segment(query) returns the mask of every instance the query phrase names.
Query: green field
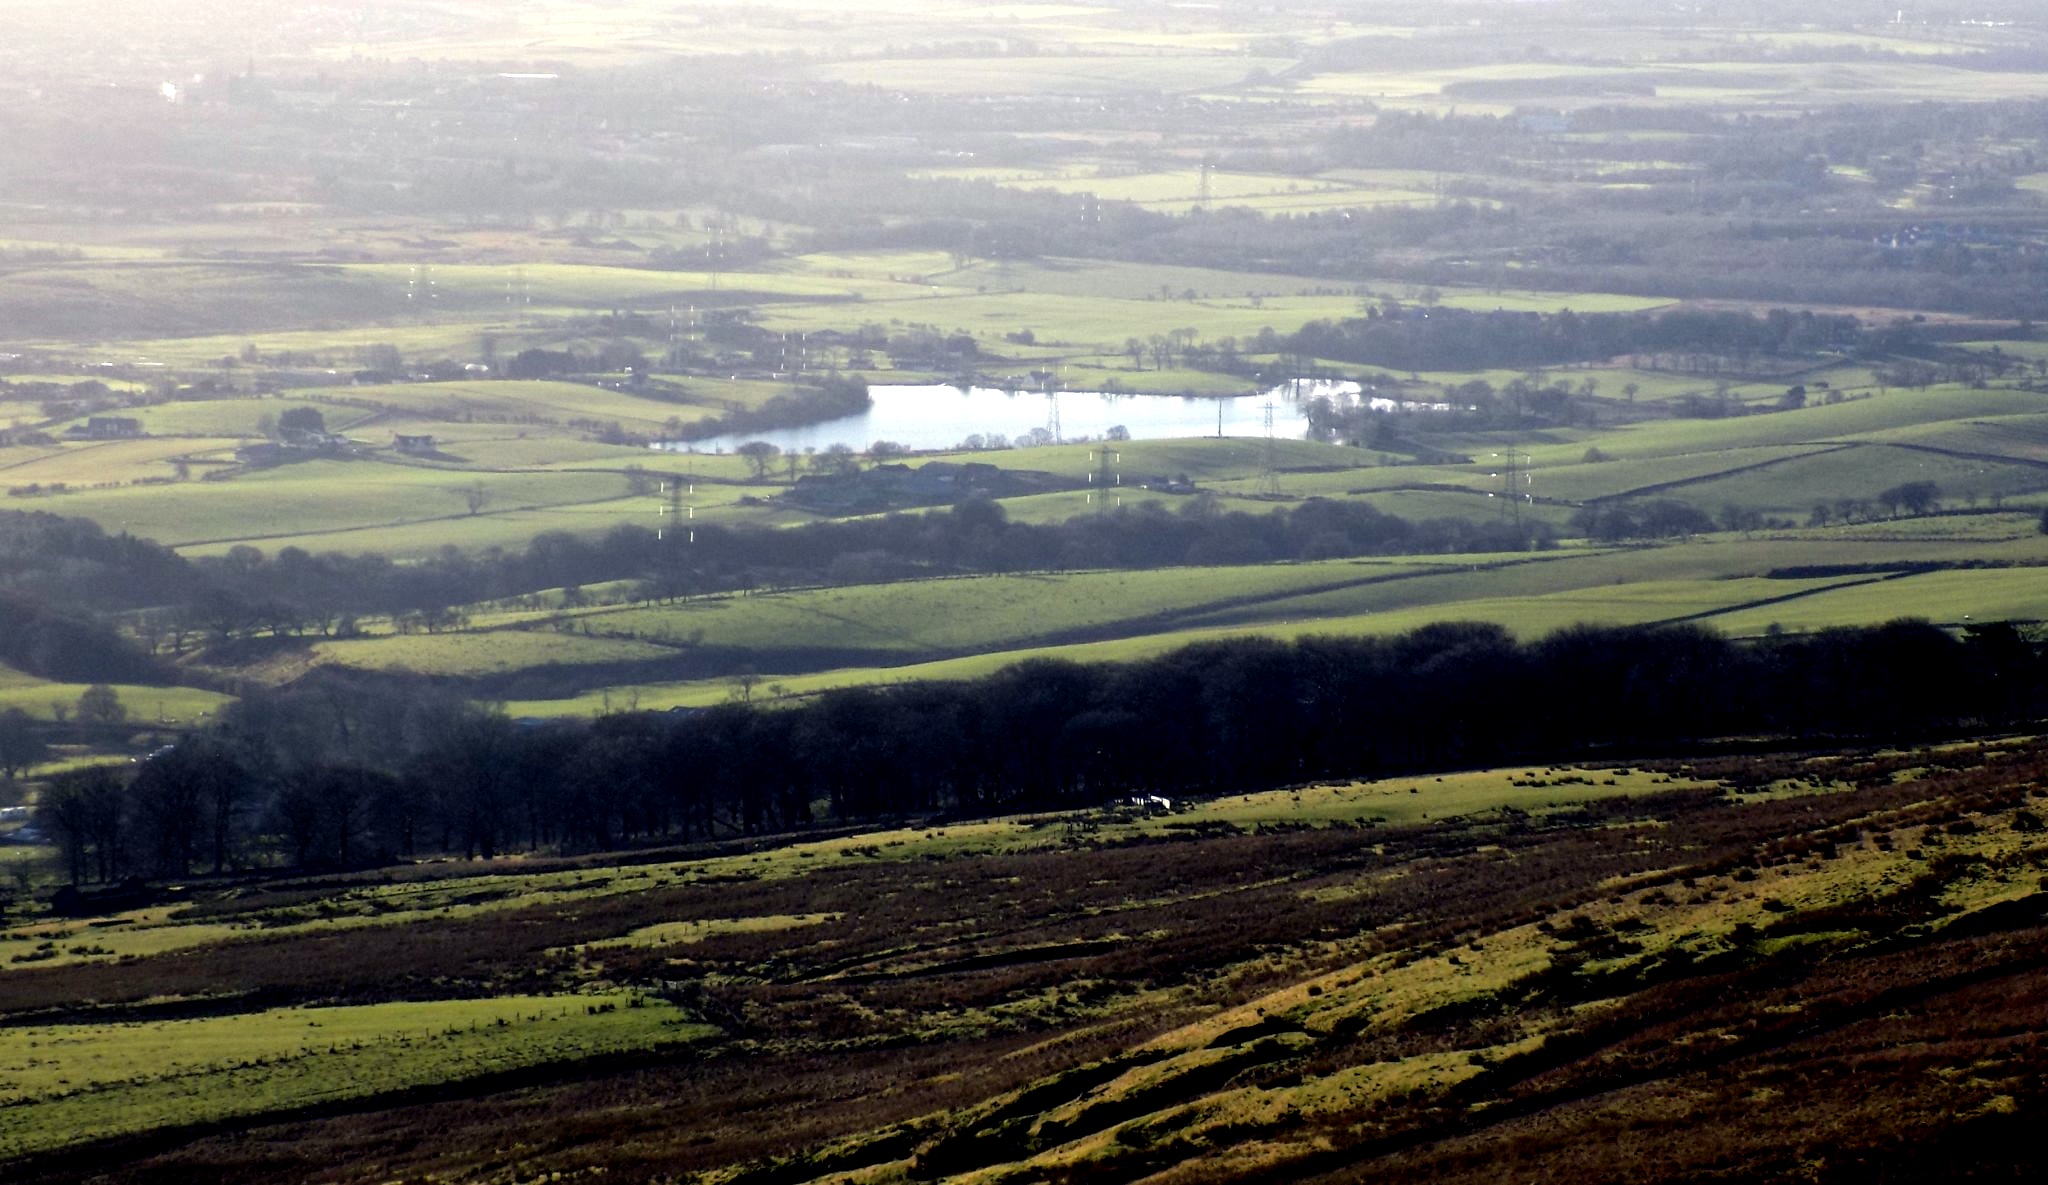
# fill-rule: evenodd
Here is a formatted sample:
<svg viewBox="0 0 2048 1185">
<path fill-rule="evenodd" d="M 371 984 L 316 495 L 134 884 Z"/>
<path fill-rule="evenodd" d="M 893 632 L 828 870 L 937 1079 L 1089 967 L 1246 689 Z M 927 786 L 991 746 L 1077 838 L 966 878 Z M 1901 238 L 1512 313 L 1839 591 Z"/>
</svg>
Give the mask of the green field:
<svg viewBox="0 0 2048 1185">
<path fill-rule="evenodd" d="M 558 426 L 573 420 L 614 421 L 633 431 L 654 432 L 673 415 L 688 421 L 705 416 L 702 406 L 645 398 L 580 383 L 533 381 L 493 381 L 347 387 L 327 394 L 344 408 L 335 417 L 341 422 L 381 410 L 418 422 L 468 423 L 477 421 Z"/>
<path fill-rule="evenodd" d="M 313 647 L 314 661 L 384 672 L 408 671 L 455 677 L 479 677 L 554 665 L 627 663 L 665 658 L 675 653 L 670 647 L 640 642 L 629 638 L 587 637 L 574 633 L 495 630 L 485 632 L 403 636 L 320 642 Z"/>
<path fill-rule="evenodd" d="M 128 713 L 128 720 L 140 729 L 160 725 L 185 726 L 204 721 L 226 703 L 234 701 L 232 696 L 192 687 L 113 684 L 113 688 Z M 17 708 L 40 720 L 52 720 L 56 714 L 55 704 L 69 714 L 88 684 L 51 681 L 0 666 L 0 710 Z"/>
<path fill-rule="evenodd" d="M 1740 636 L 1923 616 L 1956 627 L 1968 620 L 2048 620 L 2048 540 L 2017 515 L 2006 515 L 2003 528 L 1920 535 L 1849 526 L 1748 537 L 1723 536 L 1658 547 L 1475 558 L 1463 563 L 1340 561 L 1269 568 L 993 577 L 752 596 L 657 610 L 587 610 L 592 630 L 620 629 L 653 639 L 735 647 L 767 674 L 757 695 L 799 695 L 860 684 L 977 678 L 1029 657 L 1117 663 L 1153 657 L 1190 643 L 1236 636 L 1388 635 L 1442 620 L 1490 621 L 1529 639 L 1581 622 L 1614 625 L 1694 621 Z M 732 678 L 722 677 L 676 682 L 635 682 L 562 700 L 531 700 L 512 705 L 522 715 L 590 714 L 627 702 L 650 708 L 717 703 L 736 694 Z M 1916 563 L 2021 564 L 1888 579 L 1883 572 L 1786 579 L 1763 576 L 1776 568 Z M 819 670 L 816 659 L 849 649 L 871 650 L 877 665 Z M 924 658 L 947 649 L 984 651 L 956 657 Z"/>
<path fill-rule="evenodd" d="M 691 1023 L 670 1005 L 622 993 L 585 996 L 522 996 L 329 1008 L 288 1008 L 214 1019 L 12 1028 L 0 1035 L 0 1158 L 93 1140 L 305 1107 L 623 1051 L 645 1051 L 700 1041 L 718 1034 L 711 1026 Z"/>
</svg>

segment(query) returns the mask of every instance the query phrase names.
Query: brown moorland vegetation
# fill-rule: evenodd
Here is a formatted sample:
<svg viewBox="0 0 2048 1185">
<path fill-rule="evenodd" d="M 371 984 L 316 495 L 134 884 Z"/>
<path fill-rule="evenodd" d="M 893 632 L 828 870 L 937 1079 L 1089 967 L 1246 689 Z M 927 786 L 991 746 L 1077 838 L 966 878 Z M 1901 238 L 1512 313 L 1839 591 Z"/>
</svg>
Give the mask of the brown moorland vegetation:
<svg viewBox="0 0 2048 1185">
<path fill-rule="evenodd" d="M 1479 1180 L 2010 1179 L 2040 1159 L 2019 1137 L 2043 1114 L 2041 1036 L 2048 1031 L 2048 844 L 2041 841 L 2048 744 L 2011 740 L 1911 752 L 1709 759 L 1654 767 L 1672 789 L 1545 814 L 1512 808 L 1412 825 L 1138 827 L 1104 816 L 1046 816 L 1019 843 L 948 846 L 944 835 L 779 851 L 744 873 L 709 863 L 507 876 L 396 884 L 338 881 L 323 890 L 220 893 L 161 923 L 235 927 L 178 950 L 0 970 L 0 1012 L 8 1027 L 143 1025 L 286 1006 L 638 990 L 721 1029 L 712 1042 L 556 1062 L 415 1090 L 54 1143 L 7 1166 L 10 1181 L 536 1180 L 909 1181 Z"/>
</svg>

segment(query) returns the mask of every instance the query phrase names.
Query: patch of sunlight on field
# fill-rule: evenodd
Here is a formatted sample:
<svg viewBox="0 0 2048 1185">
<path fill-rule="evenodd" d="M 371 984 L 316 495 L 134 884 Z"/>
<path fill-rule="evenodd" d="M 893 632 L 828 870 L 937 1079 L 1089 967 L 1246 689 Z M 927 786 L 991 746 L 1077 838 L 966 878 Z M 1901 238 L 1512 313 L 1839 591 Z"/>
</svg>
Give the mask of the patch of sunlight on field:
<svg viewBox="0 0 2048 1185">
<path fill-rule="evenodd" d="M 1829 447 L 1825 445 L 1772 445 L 1639 460 L 1610 454 L 1605 447 L 1598 446 L 1606 460 L 1551 466 L 1539 470 L 1543 495 L 1576 501 L 1624 495 L 1635 491 L 1661 487 L 1669 483 L 1693 481 L 1755 466 L 1770 465 L 1810 455 Z"/>
<path fill-rule="evenodd" d="M 597 536 L 622 523 L 654 529 L 659 526 L 658 501 L 653 495 L 621 495 L 616 498 L 515 510 L 490 509 L 476 516 L 456 515 L 391 525 L 345 526 L 237 540 L 231 539 L 176 545 L 179 553 L 188 556 L 221 555 L 238 545 L 252 543 L 270 554 L 289 546 L 313 552 L 378 553 L 400 558 L 423 558 L 451 545 L 467 550 L 490 547 L 521 548 L 543 532 L 562 531 L 586 537 Z M 725 526 L 781 526 L 813 521 L 809 514 L 772 505 L 756 507 L 729 506 L 722 501 L 713 506 L 707 519 L 705 504 L 700 504 L 698 521 Z"/>
<path fill-rule="evenodd" d="M 1730 419 L 1659 421 L 1583 435 L 1570 444 L 1528 445 L 1538 467 L 1578 462 L 1589 443 L 1617 456 L 1637 459 L 1752 447 L 1798 445 L 1857 438 L 1866 434 L 1977 417 L 2040 414 L 2048 404 L 2038 393 L 2003 389 L 1972 390 L 1954 385 L 1915 390 L 1899 389 L 1841 403 Z"/>
<path fill-rule="evenodd" d="M 1196 803 L 1186 810 L 1145 819 L 1138 827 L 1144 832 L 1163 833 L 1216 821 L 1249 830 L 1260 825 L 1307 823 L 1315 825 L 1372 823 L 1406 825 L 1480 815 L 1512 809 L 1538 815 L 1567 810 L 1588 801 L 1662 793 L 1688 785 L 1644 770 L 1564 766 L 1560 767 L 1524 767 L 1321 785 L 1243 795 L 1227 795 Z"/>
<path fill-rule="evenodd" d="M 689 637 L 706 644 L 760 651 L 853 648 L 913 651 L 963 649 L 1131 623 L 1156 623 L 1172 615 L 1213 606 L 1299 595 L 1303 591 L 1388 578 L 1431 566 L 1398 561 L 1346 560 L 1291 564 L 976 576 L 689 600 L 678 605 L 594 609 L 571 614 L 571 620 L 598 633 L 666 641 Z"/>
<path fill-rule="evenodd" d="M 1838 523 L 1823 527 L 1806 527 L 1770 533 L 1773 540 L 1811 540 L 1819 543 L 1904 544 L 1972 543 L 1998 545 L 1975 552 L 1970 556 L 1957 555 L 1942 558 L 1974 558 L 2022 561 L 2035 552 L 2048 556 L 2048 541 L 2040 537 L 2038 513 L 2024 508 L 2014 508 L 1999 512 L 1931 516 L 1850 524 Z"/>
<path fill-rule="evenodd" d="M 247 929 L 226 923 L 173 922 L 168 919 L 173 910 L 160 908 L 117 915 L 87 929 L 75 921 L 50 921 L 13 927 L 0 934 L 0 988 L 8 971 L 64 966 L 162 954 L 207 945 L 247 935 Z M 126 764 L 126 759 L 97 759 L 96 764 Z M 44 849 L 55 859 L 57 848 Z"/>
<path fill-rule="evenodd" d="M 75 1025 L 14 1026 L 0 1031 L 0 1104 L 0 1156 L 15 1156 L 139 1131 L 260 1114 L 610 1053 L 656 1049 L 708 1039 L 719 1032 L 661 1001 L 614 993 L 590 996 L 523 996 L 327 1008 L 294 1008 L 210 1019 Z"/>
<path fill-rule="evenodd" d="M 1498 311 L 1521 312 L 1558 312 L 1568 309 L 1580 313 L 1611 313 L 1634 312 L 1667 307 L 1676 302 L 1666 298 L 1603 293 L 1572 293 L 1509 289 L 1446 288 L 1442 290 L 1438 303 L 1446 307 L 1482 312 Z"/>
<path fill-rule="evenodd" d="M 840 921 L 844 915 L 836 913 L 818 913 L 683 921 L 641 927 L 622 937 L 580 944 L 571 949 L 579 953 L 622 948 L 645 948 L 656 949 L 690 945 L 730 934 L 776 933 Z"/>
<path fill-rule="evenodd" d="M 113 688 L 129 715 L 127 720 L 139 729 L 158 724 L 189 724 L 209 717 L 236 697 L 189 687 L 157 687 L 114 683 Z M 0 710 L 17 707 L 38 720 L 54 720 L 53 704 L 62 705 L 68 713 L 89 685 L 45 680 L 9 670 L 0 680 Z"/>
<path fill-rule="evenodd" d="M 319 663 L 359 670 L 411 673 L 454 678 L 480 678 L 551 666 L 586 665 L 647 662 L 676 657 L 675 648 L 626 638 L 585 636 L 557 631 L 495 630 L 490 632 L 425 634 L 318 642 L 313 649 Z"/>
<path fill-rule="evenodd" d="M 1236 272 L 1180 265 L 1118 262 L 1053 256 L 1030 260 L 974 261 L 947 279 L 957 286 L 980 285 L 996 289 L 1016 289 L 1045 294 L 1185 302 L 1185 293 L 1191 291 L 1204 300 L 1251 299 L 1272 300 L 1336 295 L 1356 300 L 1372 290 L 1364 283 L 1339 284 L 1282 273 Z"/>
<path fill-rule="evenodd" d="M 490 380 L 358 386 L 331 392 L 328 398 L 341 405 L 406 412 L 424 419 L 464 423 L 478 420 L 508 422 L 615 421 L 635 430 L 657 428 L 668 418 L 695 411 L 691 406 L 580 383 L 519 380 Z"/>
<path fill-rule="evenodd" d="M 1322 177 L 1213 171 L 1205 178 L 1199 168 L 1137 173 L 1069 168 L 1033 171 L 991 169 L 950 171 L 950 175 L 971 177 L 1022 190 L 1049 190 L 1065 194 L 1092 194 L 1104 200 L 1127 201 L 1165 212 L 1182 212 L 1202 202 L 1206 183 L 1208 206 L 1239 207 L 1271 211 L 1428 202 L 1436 200 L 1428 180 L 1419 178 L 1403 184 L 1380 180 L 1362 183 Z"/>
<path fill-rule="evenodd" d="M 1124 442 L 1115 446 L 1127 481 L 1138 480 L 1140 476 L 1186 474 L 1197 481 L 1256 476 L 1264 463 L 1266 442 L 1262 438 L 1209 436 Z M 1094 468 L 1099 442 L 955 454 L 951 457 L 981 461 L 1001 468 L 1037 470 L 1070 477 L 1081 483 Z M 1376 457 L 1359 450 L 1301 440 L 1275 440 L 1272 455 L 1278 468 L 1342 468 L 1372 472 L 1380 469 Z"/>
<path fill-rule="evenodd" d="M 625 478 L 619 473 L 476 473 L 366 460 L 320 460 L 243 473 L 232 480 L 75 492 L 43 500 L 39 508 L 90 518 L 109 531 L 125 531 L 175 547 L 198 543 L 254 542 L 334 530 L 394 526 L 430 520 L 473 520 L 505 513 L 615 501 L 628 495 Z M 481 514 L 469 513 L 467 490 L 480 486 L 488 499 Z"/>
<path fill-rule="evenodd" d="M 1687 621 L 1761 600 L 1796 596 L 1844 582 L 1840 580 L 1789 581 L 1753 578 L 1728 580 L 1650 581 L 1604 587 L 1594 586 L 1520 596 L 1477 596 L 1432 603 L 1397 605 L 1357 616 L 1336 615 L 1283 625 L 1253 624 L 1256 633 L 1293 638 L 1322 632 L 1340 636 L 1401 634 L 1439 621 L 1468 621 L 1498 624 L 1525 642 L 1574 625 L 1633 626 Z M 1343 603 L 1342 594 L 1302 599 L 1333 610 Z M 1276 611 L 1302 612 L 1309 605 L 1276 606 Z"/>
<path fill-rule="evenodd" d="M 948 332 L 966 332 L 993 341 L 1026 328 L 1043 344 L 1084 345 L 1104 354 L 1121 348 L 1125 340 L 1193 328 L 1204 342 L 1223 337 L 1251 338 L 1267 327 L 1289 333 L 1311 320 L 1357 316 L 1357 299 L 1348 296 L 1202 297 L 1189 301 L 1011 291 L 928 296 L 897 302 L 869 301 L 858 304 L 782 304 L 762 307 L 756 320 L 762 327 L 781 332 L 852 331 L 867 323 L 928 323 Z"/>
<path fill-rule="evenodd" d="M 249 333 L 218 333 L 189 336 L 124 340 L 107 345 L 104 350 L 178 366 L 194 367 L 207 365 L 238 354 L 252 344 L 264 355 L 288 354 L 317 359 L 315 364 L 349 372 L 364 365 L 369 347 L 385 344 L 396 346 L 405 357 L 478 356 L 484 337 L 516 340 L 522 327 L 513 320 L 479 320 L 381 325 L 319 330 L 281 329 Z"/>
<path fill-rule="evenodd" d="M 0 451 L 0 482 L 10 487 L 58 484 L 79 487 L 128 482 L 149 478 L 167 481 L 174 476 L 174 463 L 181 458 L 228 457 L 239 441 L 229 438 L 187 438 L 179 437 L 62 445 L 56 452 L 13 464 L 3 463 L 8 454 Z"/>
<path fill-rule="evenodd" d="M 853 252 L 818 252 L 793 257 L 782 262 L 784 267 L 830 278 L 857 277 L 915 283 L 936 283 L 936 278 L 955 271 L 957 266 L 954 256 L 944 251 L 928 250 L 876 250 Z M 930 170 L 934 173 L 972 175 L 982 170 Z"/>
<path fill-rule="evenodd" d="M 2048 474 L 2033 466 L 1878 445 L 1816 451 L 1779 464 L 1692 483 L 1669 493 L 1715 513 L 1723 505 L 1769 511 L 1804 519 L 1817 503 L 1833 505 L 1850 499 L 1867 503 L 1866 513 L 1886 514 L 1878 496 L 1885 490 L 1910 481 L 1934 481 L 1944 505 L 1988 503 L 2048 490 Z"/>
<path fill-rule="evenodd" d="M 71 921 L 46 921 L 14 926 L 0 942 L 0 986 L 9 970 L 53 966 L 162 954 L 258 936 L 277 938 L 336 930 L 395 926 L 426 918 L 444 921 L 475 918 L 504 910 L 543 907 L 639 892 L 704 876 L 731 875 L 739 865 L 697 861 L 642 866 L 596 875 L 581 871 L 523 872 L 519 857 L 495 861 L 490 873 L 453 879 L 365 885 L 312 902 L 298 901 L 265 908 L 260 901 L 221 920 L 185 917 L 181 906 L 157 906 L 98 919 L 87 927 Z"/>
<path fill-rule="evenodd" d="M 1705 618 L 1705 623 L 1734 635 L 1754 635 L 1774 626 L 1793 631 L 1816 630 L 1840 625 L 1872 626 L 1903 617 L 1923 617 L 1947 625 L 2010 620 L 2032 622 L 2048 620 L 2048 573 L 2040 569 L 1980 569 L 1923 573 L 1836 588 L 1792 602 L 1734 610 Z"/>
</svg>

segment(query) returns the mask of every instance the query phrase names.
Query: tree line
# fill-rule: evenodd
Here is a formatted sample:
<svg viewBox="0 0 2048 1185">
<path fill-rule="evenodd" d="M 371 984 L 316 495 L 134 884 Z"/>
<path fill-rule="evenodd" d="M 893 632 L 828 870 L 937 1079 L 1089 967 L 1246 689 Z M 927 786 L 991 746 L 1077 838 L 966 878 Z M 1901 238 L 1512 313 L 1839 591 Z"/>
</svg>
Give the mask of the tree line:
<svg viewBox="0 0 2048 1185">
<path fill-rule="evenodd" d="M 448 553 L 401 566 L 382 556 L 314 555 L 289 547 L 268 558 L 254 548 L 236 548 L 219 558 L 194 561 L 210 579 L 196 600 L 169 611 L 150 630 L 176 648 L 189 640 L 220 640 L 252 633 L 346 632 L 352 614 L 422 614 L 429 629 L 451 607 L 519 598 L 537 591 L 630 580 L 638 600 L 663 600 L 699 593 L 830 583 L 844 584 L 940 575 L 1103 567 L 1142 568 L 1391 554 L 1517 551 L 1549 546 L 1553 532 L 1547 524 L 1453 519 L 1410 521 L 1361 504 L 1318 499 L 1261 515 L 1217 509 L 1212 500 L 1195 494 L 1174 513 L 1152 504 L 1043 524 L 1011 521 L 999 501 L 972 497 L 945 511 L 815 523 L 787 529 L 699 524 L 692 541 L 627 524 L 593 539 L 555 531 L 536 536 L 524 550 Z"/>
<path fill-rule="evenodd" d="M 1774 309 L 1760 316 L 1736 311 L 1675 311 L 1658 314 L 1579 314 L 1567 309 L 1556 313 L 1474 312 L 1442 307 L 1413 308 L 1389 302 L 1371 307 L 1363 317 L 1309 322 L 1287 339 L 1287 348 L 1302 355 L 1373 364 L 1402 370 L 1511 369 L 1608 359 L 1631 354 L 1677 354 L 1784 357 L 1901 348 L 1910 343 L 1910 332 L 1900 329 L 1868 330 L 1854 317 Z"/>
<path fill-rule="evenodd" d="M 401 615 L 429 630 L 459 623 L 459 607 L 600 582 L 633 581 L 642 600 L 799 584 L 864 582 L 920 576 L 1089 567 L 1138 568 L 1392 554 L 1512 551 L 1549 546 L 1551 531 L 1546 524 L 1404 519 L 1361 504 L 1316 499 L 1261 515 L 1221 509 L 1198 493 L 1172 513 L 1152 504 L 1046 524 L 1012 522 L 998 501 L 972 497 L 945 511 L 815 523 L 793 528 L 698 526 L 693 541 L 623 524 L 594 539 L 557 531 L 539 534 L 524 549 L 448 550 L 413 564 L 376 554 L 312 553 L 290 546 L 271 556 L 245 544 L 216 557 L 187 559 L 153 542 L 106 534 L 94 523 L 36 512 L 0 512 L 0 661 L 32 673 L 74 681 L 153 682 L 162 675 L 153 654 L 265 633 L 348 635 L 359 615 Z M 118 616 L 143 645 L 139 646 L 108 624 Z"/>
<path fill-rule="evenodd" d="M 101 767 L 58 774 L 41 796 L 37 817 L 77 883 L 250 867 L 334 868 L 439 853 L 487 858 L 512 849 L 571 851 L 771 833 L 813 825 L 1087 806 L 1138 796 L 1239 793 L 1329 778 L 1373 778 L 1501 763 L 1669 753 L 1726 736 L 1885 740 L 2012 726 L 2048 710 L 2048 667 L 2040 640 L 2008 624 L 1984 624 L 1958 638 L 1921 620 L 1740 643 L 1701 627 L 1576 627 L 1523 643 L 1495 624 L 1449 623 L 1382 638 L 1242 639 L 1199 644 L 1149 661 L 1105 666 L 1036 658 L 975 681 L 841 689 L 790 707 L 732 701 L 706 710 L 518 722 L 422 684 L 326 675 L 298 689 L 240 700 L 217 723 L 126 769 Z"/>
</svg>

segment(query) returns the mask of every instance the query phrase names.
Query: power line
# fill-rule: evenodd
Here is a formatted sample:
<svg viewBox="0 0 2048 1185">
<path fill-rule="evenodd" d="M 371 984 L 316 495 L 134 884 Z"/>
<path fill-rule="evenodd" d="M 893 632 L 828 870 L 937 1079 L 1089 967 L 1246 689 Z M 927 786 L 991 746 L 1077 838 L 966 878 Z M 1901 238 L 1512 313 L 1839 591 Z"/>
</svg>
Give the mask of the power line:
<svg viewBox="0 0 2048 1185">
<path fill-rule="evenodd" d="M 680 541 L 693 544 L 695 540 L 694 524 L 695 510 L 694 500 L 695 485 L 693 476 L 664 483 L 659 490 L 662 496 L 657 512 L 662 524 L 657 529 L 657 543 L 664 541 L 671 529 L 676 533 Z M 690 502 L 685 503 L 685 484 Z"/>
<path fill-rule="evenodd" d="M 1256 490 L 1257 497 L 1278 497 L 1281 492 L 1279 483 L 1275 434 L 1275 405 L 1269 397 L 1263 404 L 1264 441 L 1261 451 L 1261 464 Z"/>
<path fill-rule="evenodd" d="M 1503 512 L 1517 527 L 1521 526 L 1524 503 L 1533 503 L 1533 474 L 1530 470 L 1533 458 L 1529 454 L 1516 451 L 1510 444 L 1505 452 L 1493 455 L 1501 461 L 1501 470 L 1492 475 L 1502 481 L 1502 488 L 1499 495 L 1504 501 Z"/>
<path fill-rule="evenodd" d="M 1091 469 L 1088 476 L 1090 487 L 1086 499 L 1100 513 L 1121 506 L 1121 451 L 1105 449 L 1090 453 Z"/>
</svg>

